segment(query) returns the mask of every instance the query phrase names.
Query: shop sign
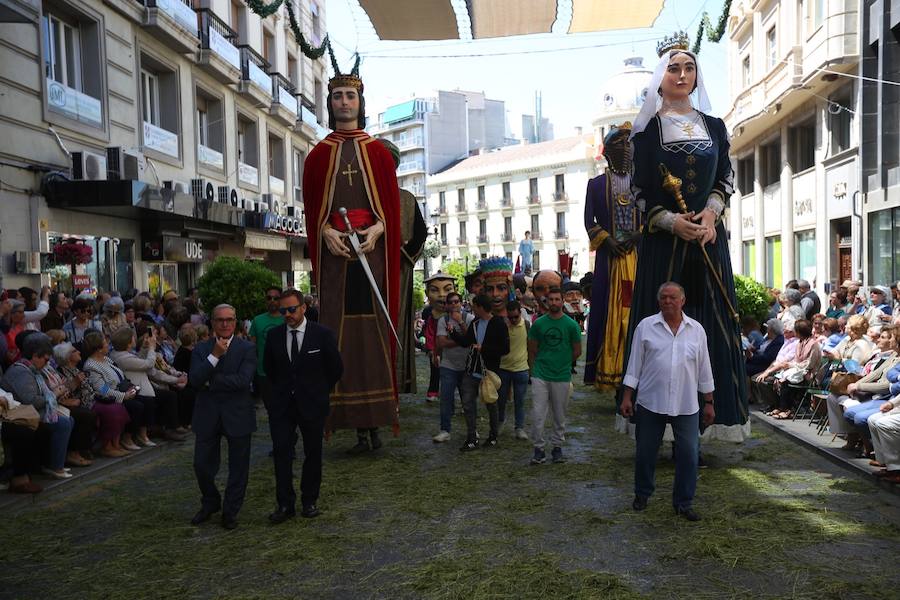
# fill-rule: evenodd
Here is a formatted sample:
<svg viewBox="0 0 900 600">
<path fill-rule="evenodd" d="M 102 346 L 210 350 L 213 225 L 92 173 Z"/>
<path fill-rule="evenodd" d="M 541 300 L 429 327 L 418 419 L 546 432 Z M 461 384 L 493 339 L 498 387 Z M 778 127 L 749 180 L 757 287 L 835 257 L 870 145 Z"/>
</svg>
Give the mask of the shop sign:
<svg viewBox="0 0 900 600">
<path fill-rule="evenodd" d="M 102 106 L 100 100 L 59 83 L 51 78 L 47 78 L 48 103 L 50 107 L 63 113 L 68 117 L 94 126 L 102 126 Z"/>
<path fill-rule="evenodd" d="M 202 241 L 188 238 L 172 236 L 163 236 L 163 247 L 165 259 L 169 261 L 179 262 L 200 263 L 203 259 L 203 254 Z"/>
<path fill-rule="evenodd" d="M 77 289 L 85 289 L 90 288 L 92 284 L 90 275 L 76 274 L 72 276 L 72 280 L 73 286 Z"/>
<path fill-rule="evenodd" d="M 163 254 L 162 241 L 157 239 L 153 240 L 144 240 L 142 247 L 142 261 L 159 261 L 163 260 Z"/>
<path fill-rule="evenodd" d="M 301 226 L 300 219 L 296 217 L 287 217 L 274 213 L 269 212 L 265 214 L 264 220 L 265 228 L 282 233 L 286 233 L 292 235 L 301 235 Z"/>
</svg>

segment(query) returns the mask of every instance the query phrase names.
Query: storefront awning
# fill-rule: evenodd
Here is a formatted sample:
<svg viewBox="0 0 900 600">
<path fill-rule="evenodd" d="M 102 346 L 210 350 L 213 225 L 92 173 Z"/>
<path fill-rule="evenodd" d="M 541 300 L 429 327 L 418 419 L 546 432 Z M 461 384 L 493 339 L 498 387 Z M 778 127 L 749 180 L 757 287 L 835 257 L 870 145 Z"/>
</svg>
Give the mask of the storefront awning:
<svg viewBox="0 0 900 600">
<path fill-rule="evenodd" d="M 359 0 L 361 6 L 368 15 L 377 34 L 381 40 L 443 40 L 460 38 L 460 27 L 466 28 L 464 16 L 460 17 L 460 25 L 450 0 Z M 557 0 L 467 0 L 465 7 L 473 39 L 490 38 L 550 32 L 557 17 Z M 572 0 L 572 16 L 568 32 L 576 33 L 651 27 L 663 8 L 663 0 L 634 0 L 628 3 L 617 0 Z"/>
<path fill-rule="evenodd" d="M 245 240 L 244 244 L 246 248 L 270 251 L 290 251 L 290 239 L 283 236 L 271 234 L 259 233 L 247 230 L 245 233 Z"/>
</svg>

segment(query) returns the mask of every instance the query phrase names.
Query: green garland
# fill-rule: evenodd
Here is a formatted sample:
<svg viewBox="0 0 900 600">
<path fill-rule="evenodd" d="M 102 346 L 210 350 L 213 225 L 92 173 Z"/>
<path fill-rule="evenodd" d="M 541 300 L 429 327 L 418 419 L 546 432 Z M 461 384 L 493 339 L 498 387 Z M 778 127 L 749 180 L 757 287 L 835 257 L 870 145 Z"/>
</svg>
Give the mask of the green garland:
<svg viewBox="0 0 900 600">
<path fill-rule="evenodd" d="M 725 0 L 723 10 L 719 18 L 717 27 L 713 29 L 707 12 L 704 12 L 700 23 L 698 27 L 698 31 L 692 51 L 696 54 L 699 53 L 703 36 L 705 30 L 708 40 L 715 43 L 719 42 L 725 33 L 732 0 Z"/>
<path fill-rule="evenodd" d="M 314 47 L 307 42 L 297 23 L 292 3 L 281 0 L 273 0 L 268 5 L 262 0 L 244 0 L 252 12 L 263 18 L 267 18 L 273 14 L 284 4 L 286 7 L 289 19 L 289 24 L 296 40 L 300 47 L 302 53 L 309 58 L 313 60 L 317 60 L 325 54 L 326 50 L 333 55 L 329 38 L 327 33 L 319 47 Z"/>
</svg>

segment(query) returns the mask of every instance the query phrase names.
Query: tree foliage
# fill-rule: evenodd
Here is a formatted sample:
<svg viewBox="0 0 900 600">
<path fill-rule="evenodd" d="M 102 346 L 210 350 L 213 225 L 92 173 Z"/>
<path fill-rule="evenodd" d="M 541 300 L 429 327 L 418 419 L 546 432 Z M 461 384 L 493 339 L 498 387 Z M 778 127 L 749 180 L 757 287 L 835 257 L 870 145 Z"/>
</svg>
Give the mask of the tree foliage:
<svg viewBox="0 0 900 600">
<path fill-rule="evenodd" d="M 441 271 L 450 275 L 456 279 L 456 289 L 462 294 L 465 290 L 465 275 L 477 268 L 478 259 L 470 256 L 468 261 L 469 269 L 467 272 L 466 263 L 466 258 L 465 256 L 458 259 L 442 262 Z"/>
<path fill-rule="evenodd" d="M 213 262 L 199 281 L 198 286 L 202 302 L 208 311 L 219 304 L 226 303 L 235 307 L 238 319 L 249 319 L 256 315 L 265 311 L 265 290 L 270 286 L 280 286 L 281 282 L 278 276 L 260 263 L 242 260 L 234 257 L 221 256 Z"/>
<path fill-rule="evenodd" d="M 425 295 L 424 276 L 421 271 L 414 271 L 413 276 L 413 309 L 417 311 L 423 308 L 425 301 Z"/>
<path fill-rule="evenodd" d="M 753 279 L 745 276 L 736 274 L 734 277 L 735 281 L 735 289 L 738 305 L 737 309 L 741 317 L 749 316 L 755 318 L 758 322 L 762 323 L 768 313 L 770 296 L 766 287 Z"/>
</svg>

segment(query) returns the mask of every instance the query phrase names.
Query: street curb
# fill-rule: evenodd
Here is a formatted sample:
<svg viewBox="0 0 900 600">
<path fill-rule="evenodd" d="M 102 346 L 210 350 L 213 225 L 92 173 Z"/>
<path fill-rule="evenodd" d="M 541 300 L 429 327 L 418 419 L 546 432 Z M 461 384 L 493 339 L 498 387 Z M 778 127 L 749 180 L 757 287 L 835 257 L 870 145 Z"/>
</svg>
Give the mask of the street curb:
<svg viewBox="0 0 900 600">
<path fill-rule="evenodd" d="M 73 477 L 65 480 L 57 480 L 42 476 L 35 481 L 44 487 L 42 492 L 35 494 L 15 494 L 0 490 L 0 511 L 15 511 L 28 509 L 37 505 L 50 503 L 65 495 L 76 493 L 85 489 L 90 485 L 127 469 L 143 465 L 161 457 L 165 453 L 184 446 L 194 438 L 190 436 L 185 442 L 178 443 L 165 441 L 155 441 L 156 447 L 147 447 L 120 458 L 97 458 L 90 467 L 71 469 Z"/>
<path fill-rule="evenodd" d="M 787 426 L 781 422 L 756 413 L 751 413 L 751 419 L 757 424 L 763 425 L 769 430 L 797 443 L 843 469 L 852 475 L 887 492 L 900 496 L 900 485 L 896 485 L 874 476 L 877 470 L 867 465 L 859 464 L 838 451 L 815 443 L 811 440 L 798 435 L 789 430 Z"/>
</svg>

